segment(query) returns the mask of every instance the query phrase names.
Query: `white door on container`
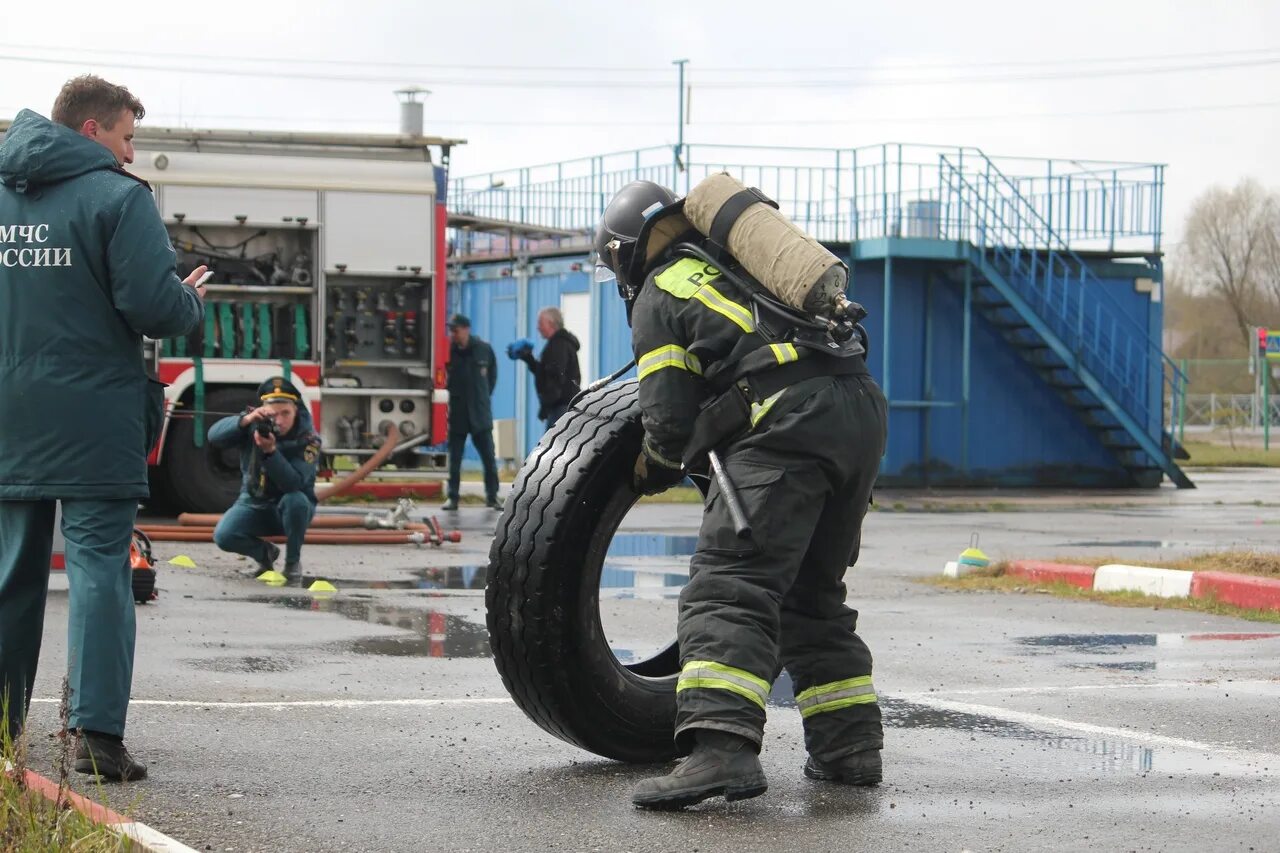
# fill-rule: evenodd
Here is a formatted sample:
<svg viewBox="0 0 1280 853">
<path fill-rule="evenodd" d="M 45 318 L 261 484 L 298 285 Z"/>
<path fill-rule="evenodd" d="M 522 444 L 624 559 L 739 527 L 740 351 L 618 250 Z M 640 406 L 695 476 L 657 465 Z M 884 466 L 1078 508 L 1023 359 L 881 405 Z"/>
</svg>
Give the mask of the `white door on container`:
<svg viewBox="0 0 1280 853">
<path fill-rule="evenodd" d="M 593 335 L 591 303 L 591 293 L 562 293 L 560 309 L 564 318 L 565 328 L 576 336 L 580 343 L 578 357 L 582 380 L 581 384 L 585 386 L 595 378 L 592 372 Z"/>
</svg>

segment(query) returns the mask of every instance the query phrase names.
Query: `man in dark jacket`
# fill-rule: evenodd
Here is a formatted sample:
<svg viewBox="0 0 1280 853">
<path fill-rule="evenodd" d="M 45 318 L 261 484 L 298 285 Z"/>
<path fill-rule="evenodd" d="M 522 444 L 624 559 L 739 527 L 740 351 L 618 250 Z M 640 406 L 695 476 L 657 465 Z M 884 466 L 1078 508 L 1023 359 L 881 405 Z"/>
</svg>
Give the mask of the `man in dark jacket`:
<svg viewBox="0 0 1280 853">
<path fill-rule="evenodd" d="M 203 320 L 202 291 L 193 286 L 205 268 L 196 269 L 184 283 L 176 274 L 176 256 L 148 186 L 121 168 L 133 159 L 133 127 L 145 110 L 127 90 L 92 76 L 69 81 L 54 104 L 54 123 L 27 109 L 18 114 L 0 148 L 0 695 L 7 693 L 9 731 L 16 735 L 22 728 L 36 673 L 50 565 L 56 502 L 61 501 L 69 591 L 68 644 L 71 728 L 80 732 L 74 769 L 112 779 L 142 779 L 147 768 L 130 757 L 123 744 L 134 657 L 135 617 L 128 556 L 138 501 L 148 496 L 146 458 L 160 432 L 164 387 L 147 376 L 140 337 L 165 338 L 188 334 Z"/>
<path fill-rule="evenodd" d="M 281 535 L 286 537 L 284 580 L 297 582 L 303 574 L 299 555 L 317 503 L 314 486 L 322 443 L 297 387 L 283 377 L 270 377 L 259 386 L 258 393 L 261 405 L 242 414 L 221 419 L 209 429 L 208 440 L 214 447 L 239 449 L 243 484 L 237 501 L 219 522 L 213 533 L 214 543 L 223 550 L 248 556 L 256 561 L 254 576 L 273 571 L 280 549 L 262 537 Z"/>
<path fill-rule="evenodd" d="M 507 349 L 509 358 L 523 360 L 534 375 L 539 404 L 538 417 L 545 421 L 545 428 L 549 430 L 567 410 L 570 402 L 579 391 L 581 378 L 577 353 L 580 348 L 579 340 L 564 328 L 563 315 L 557 307 L 545 307 L 539 312 L 537 324 L 538 332 L 547 342 L 539 358 L 533 358 L 533 342 L 525 338 L 512 342 Z"/>
<path fill-rule="evenodd" d="M 498 476 L 492 434 L 493 425 L 491 396 L 497 382 L 497 361 L 490 345 L 471 333 L 471 322 L 465 315 L 453 315 L 448 325 L 452 341 L 448 369 L 449 478 L 447 499 L 441 508 L 450 512 L 457 509 L 460 491 L 461 463 L 467 437 L 471 438 L 483 465 L 486 505 L 492 509 L 501 509 L 498 493 Z"/>
</svg>

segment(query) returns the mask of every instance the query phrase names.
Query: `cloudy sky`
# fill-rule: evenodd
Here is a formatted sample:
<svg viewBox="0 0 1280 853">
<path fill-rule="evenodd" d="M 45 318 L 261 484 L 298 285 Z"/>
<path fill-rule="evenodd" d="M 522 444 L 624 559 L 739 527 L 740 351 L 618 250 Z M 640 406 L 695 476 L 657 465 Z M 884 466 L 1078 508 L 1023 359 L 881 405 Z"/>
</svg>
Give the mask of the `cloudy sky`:
<svg viewBox="0 0 1280 853">
<path fill-rule="evenodd" d="M 1280 4 L 1273 0 L 1014 2 L 761 2 L 590 2 L 586 0 L 455 2 L 177 2 L 60 2 L 6 4 L 0 31 L 0 114 L 30 106 L 46 114 L 62 81 L 92 71 L 129 86 L 147 104 L 149 125 L 389 132 L 398 127 L 394 89 L 410 83 L 428 87 L 426 132 L 469 139 L 454 157 L 454 174 L 467 174 L 675 142 L 677 118 L 676 59 L 687 59 L 691 102 L 686 142 L 849 147 L 894 141 L 973 145 L 998 154 L 1168 163 L 1165 229 L 1174 240 L 1192 197 L 1205 188 L 1251 175 L 1280 188 Z"/>
</svg>

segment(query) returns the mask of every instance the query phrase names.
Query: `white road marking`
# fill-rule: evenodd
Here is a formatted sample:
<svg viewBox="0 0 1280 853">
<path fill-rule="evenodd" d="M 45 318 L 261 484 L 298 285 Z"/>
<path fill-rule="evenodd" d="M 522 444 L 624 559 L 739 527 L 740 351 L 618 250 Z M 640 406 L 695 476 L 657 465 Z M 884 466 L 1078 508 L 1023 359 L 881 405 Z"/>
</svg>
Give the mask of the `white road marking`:
<svg viewBox="0 0 1280 853">
<path fill-rule="evenodd" d="M 1214 744 L 1167 736 L 1139 730 L 1098 725 L 987 705 L 929 697 L 924 697 L 911 700 L 941 710 L 989 717 L 1040 728 L 1054 728 L 1163 747 L 1212 753 L 1248 762 L 1274 761 L 1276 754 L 1243 750 L 1220 744 Z"/>
</svg>

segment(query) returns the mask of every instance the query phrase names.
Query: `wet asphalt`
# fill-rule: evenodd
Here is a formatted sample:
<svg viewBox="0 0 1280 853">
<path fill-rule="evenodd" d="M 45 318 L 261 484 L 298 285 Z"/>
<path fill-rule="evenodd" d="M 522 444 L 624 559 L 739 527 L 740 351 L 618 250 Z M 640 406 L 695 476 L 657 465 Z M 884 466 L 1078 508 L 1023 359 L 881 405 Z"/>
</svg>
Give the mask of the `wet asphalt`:
<svg viewBox="0 0 1280 853">
<path fill-rule="evenodd" d="M 158 542 L 160 599 L 138 609 L 138 651 L 127 743 L 152 769 L 147 781 L 89 792 L 198 850 L 600 850 L 604 851 L 869 850 L 1280 850 L 1280 626 L 1167 609 L 1127 609 L 1040 596 L 943 592 L 915 581 L 940 571 L 976 534 L 992 558 L 1106 554 L 1135 559 L 1223 547 L 1280 547 L 1280 473 L 1202 473 L 1199 490 L 1068 495 L 1008 494 L 879 495 L 881 510 L 867 517 L 862 560 L 847 578 L 861 633 L 876 654 L 876 685 L 886 713 L 885 783 L 876 789 L 848 789 L 805 780 L 802 731 L 785 677 L 775 686 L 762 758 L 771 788 L 763 797 L 731 805 L 715 800 L 683 813 L 639 813 L 628 803 L 631 786 L 662 768 L 626 766 L 598 758 L 546 735 L 509 702 L 488 654 L 483 607 L 484 564 L 496 514 L 465 505 L 456 519 L 465 541 L 440 548 L 310 546 L 303 555 L 308 571 L 339 587 L 331 596 L 268 587 L 235 574 L 245 563 L 210 546 Z M 665 644 L 674 633 L 675 601 L 699 518 L 697 505 L 645 505 L 632 510 L 606 564 L 602 620 L 620 658 L 637 658 Z M 36 769 L 51 771 L 66 616 L 65 579 L 53 578 L 31 731 Z M 195 570 L 165 564 L 178 553 L 192 557 Z"/>
</svg>

